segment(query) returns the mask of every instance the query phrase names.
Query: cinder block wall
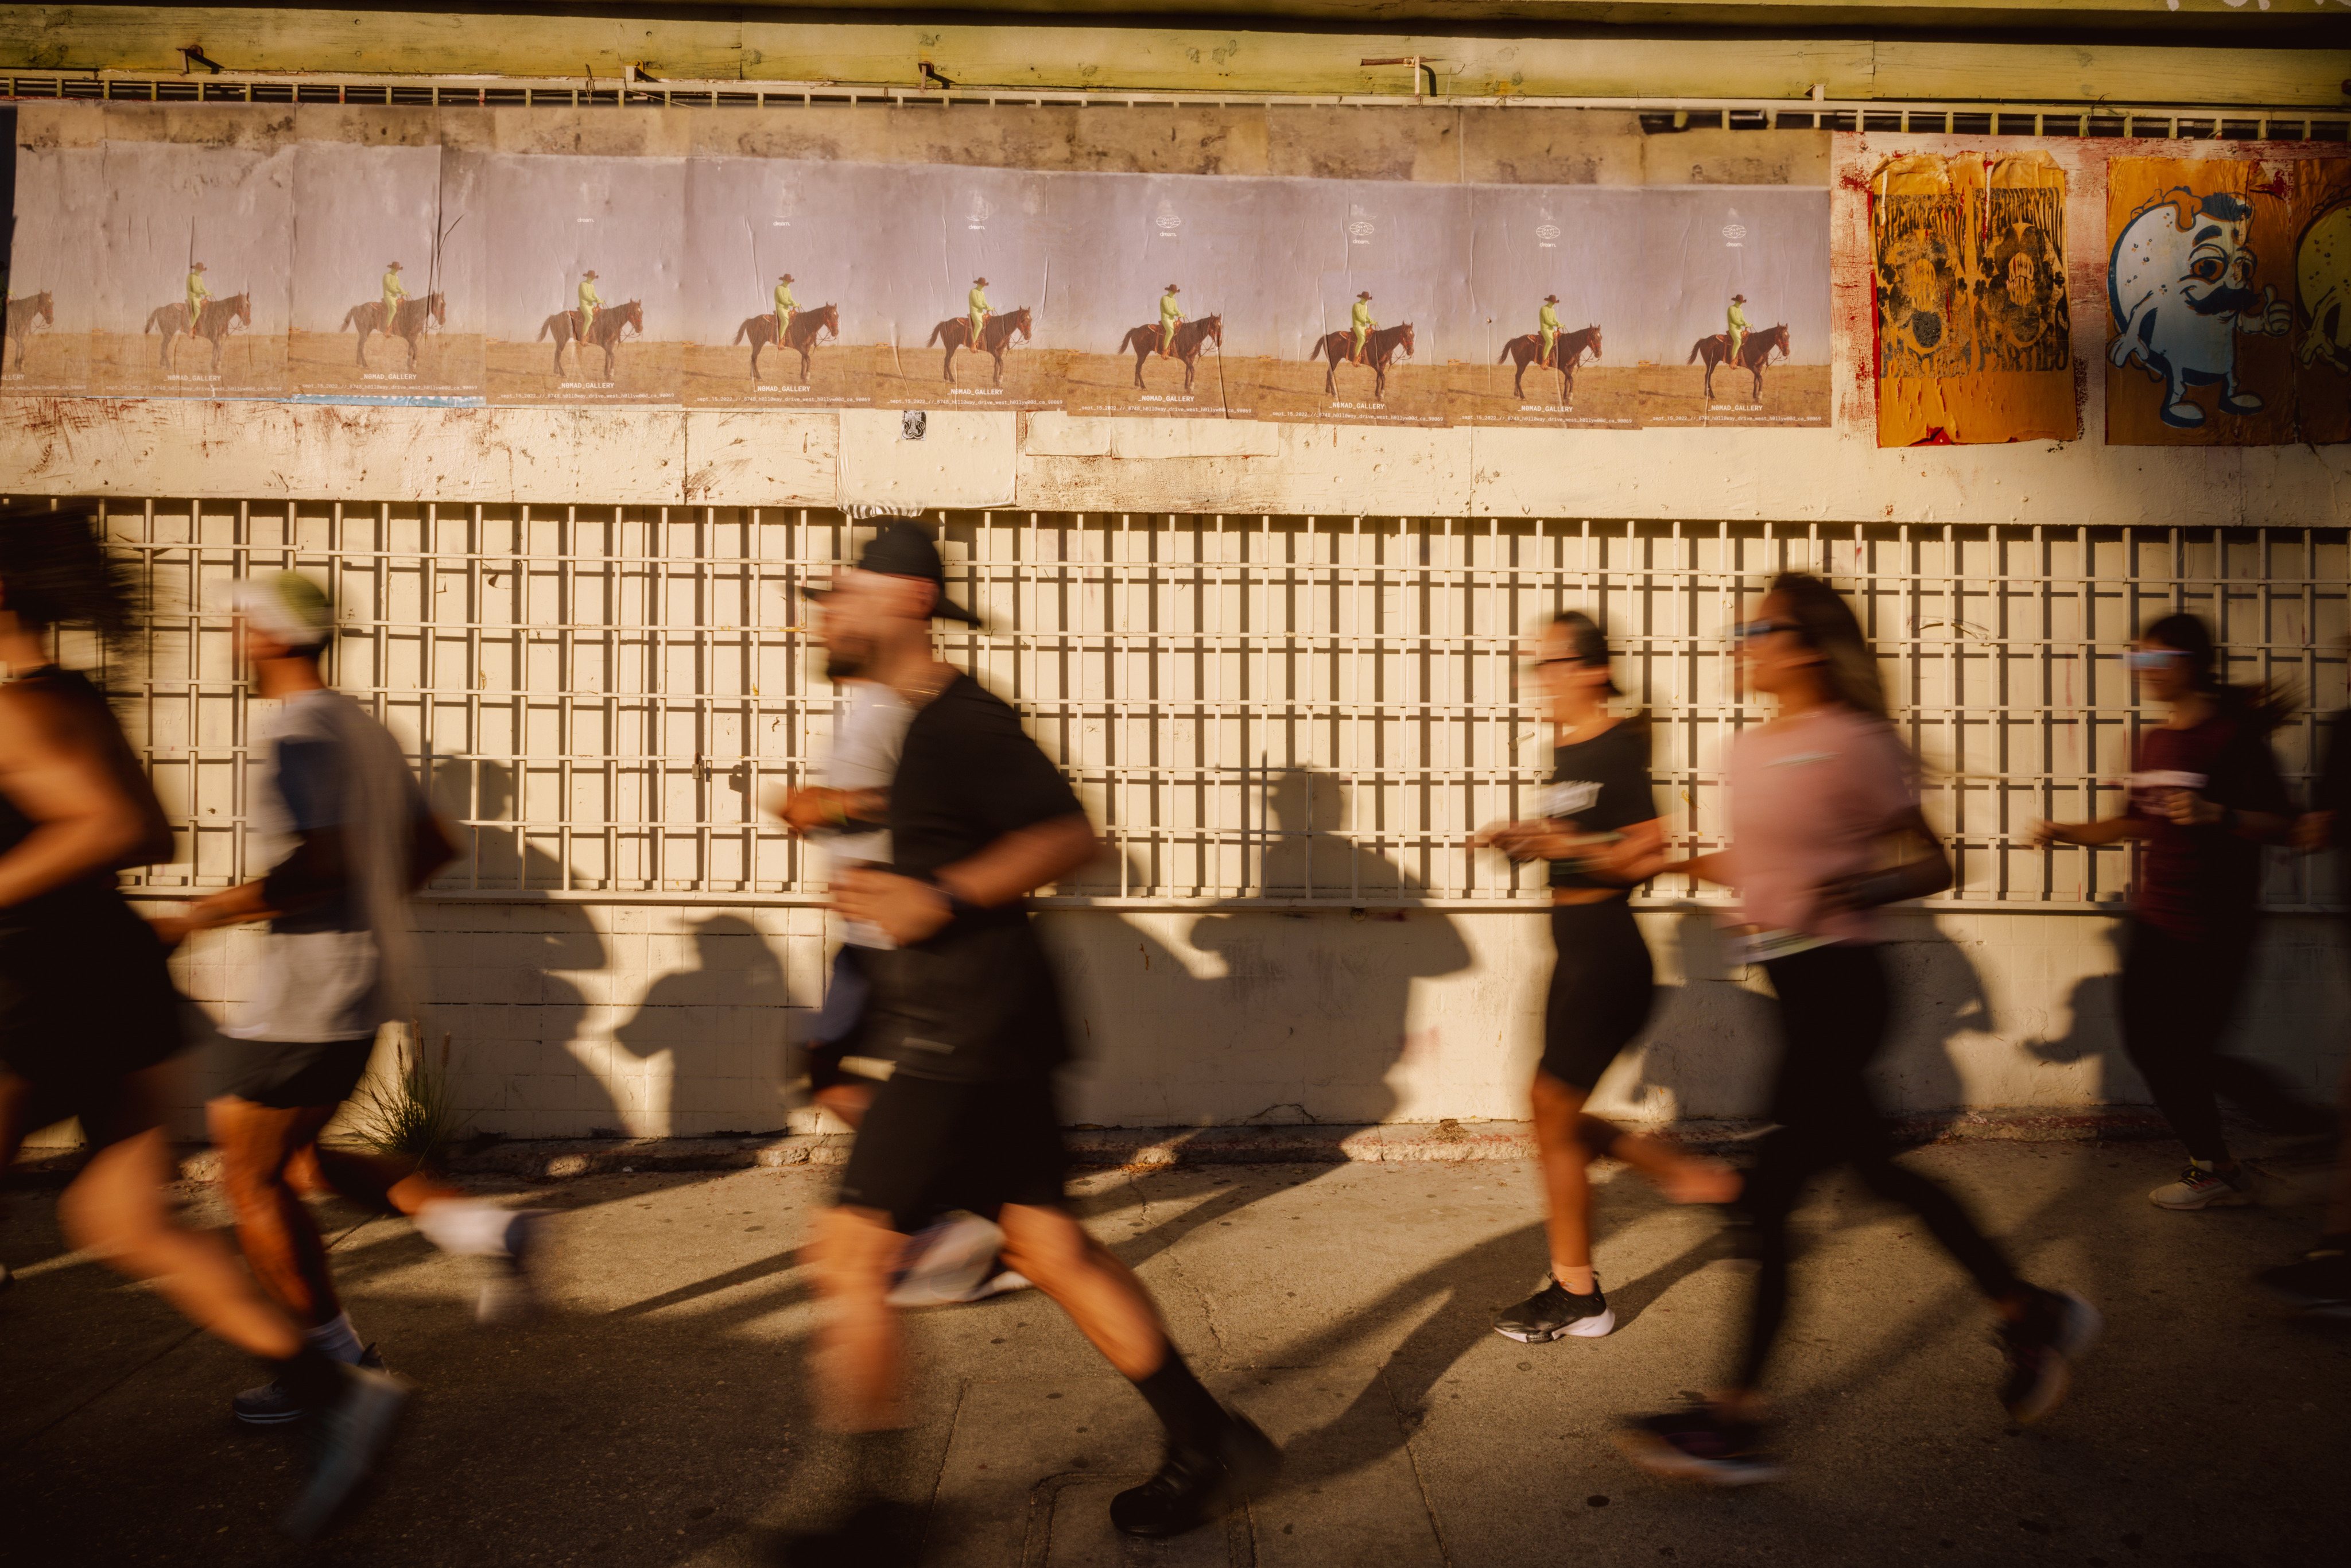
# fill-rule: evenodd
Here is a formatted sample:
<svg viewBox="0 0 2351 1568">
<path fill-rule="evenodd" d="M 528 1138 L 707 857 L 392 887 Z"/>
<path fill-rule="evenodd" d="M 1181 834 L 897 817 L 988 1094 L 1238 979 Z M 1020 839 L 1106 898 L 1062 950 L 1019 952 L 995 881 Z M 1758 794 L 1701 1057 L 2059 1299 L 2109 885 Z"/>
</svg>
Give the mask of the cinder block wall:
<svg viewBox="0 0 2351 1568">
<path fill-rule="evenodd" d="M 1062 967 L 1081 1060 L 1069 1074 L 1068 1121 L 1133 1126 L 1523 1118 L 1551 951 L 1542 914 L 1419 910 L 1137 914 L 1056 910 L 1040 917 Z M 515 1136 L 693 1135 L 829 1126 L 806 1103 L 797 1055 L 824 988 L 827 916 L 812 907 L 439 903 L 419 905 L 419 931 L 433 968 L 423 1047 L 436 1062 L 445 1038 L 457 1097 L 475 1129 Z M 1892 952 L 1906 1008 L 1897 1041 L 1880 1071 L 1887 1106 L 1901 1111 L 2015 1108 L 2058 1112 L 2145 1103 L 2145 1089 L 2118 1051 L 2112 980 L 2121 921 L 2105 915 L 1903 912 Z M 1644 1120 L 1756 1114 L 1772 1042 L 1761 988 L 1741 969 L 1726 969 L 1708 914 L 1659 909 L 1643 915 L 1662 987 L 1653 1027 L 1607 1079 L 1595 1109 Z M 2342 1070 L 2351 1005 L 2351 967 L 2335 919 L 2283 915 L 2270 919 L 2238 1044 L 2325 1099 Z M 214 1015 L 245 991 L 255 936 L 230 932 L 200 938 L 177 962 L 188 995 Z M 187 1126 L 214 1079 L 208 1051 L 193 1056 Z"/>
</svg>

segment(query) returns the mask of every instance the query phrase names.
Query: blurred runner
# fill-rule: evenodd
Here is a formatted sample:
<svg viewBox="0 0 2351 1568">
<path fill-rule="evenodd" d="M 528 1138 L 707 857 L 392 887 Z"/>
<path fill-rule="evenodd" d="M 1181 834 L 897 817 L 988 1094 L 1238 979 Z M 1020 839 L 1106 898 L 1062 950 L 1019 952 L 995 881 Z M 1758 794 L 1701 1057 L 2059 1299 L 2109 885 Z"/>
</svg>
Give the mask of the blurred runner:
<svg viewBox="0 0 2351 1568">
<path fill-rule="evenodd" d="M 826 641 L 823 605 L 826 589 L 802 590 L 816 605 L 816 639 L 828 648 L 826 677 L 843 692 L 830 752 L 816 785 L 793 790 L 775 808 L 791 831 L 821 843 L 834 879 L 860 867 L 886 867 L 889 862 L 888 793 L 914 709 L 890 686 L 860 674 L 857 659 Z M 856 1130 L 876 1088 L 891 1075 L 893 1063 L 867 1053 L 861 1042 L 871 996 L 870 954 L 893 946 L 889 936 L 866 922 L 849 922 L 838 948 L 807 1055 L 812 1100 Z M 915 1307 L 976 1301 L 1027 1286 L 1026 1279 L 1000 1265 L 1001 1231 L 990 1219 L 961 1213 L 930 1218 L 914 1238 L 890 1295 L 891 1306 Z M 858 522 L 919 514 L 919 508 L 852 507 L 848 513 Z M 895 538 L 929 548 L 926 538 L 901 533 Z M 919 572 L 935 550 L 907 562 Z"/>
<path fill-rule="evenodd" d="M 1003 702 L 933 652 L 933 618 L 973 619 L 946 599 L 935 548 L 918 524 L 886 524 L 825 601 L 827 647 L 896 691 L 914 710 L 889 799 L 892 870 L 847 872 L 835 894 L 843 916 L 877 925 L 897 944 L 877 964 L 869 1040 L 893 1065 L 868 1108 L 834 1207 L 822 1218 L 810 1255 L 832 1311 L 821 1334 L 818 1369 L 830 1425 L 854 1437 L 861 1485 L 870 1486 L 891 1429 L 903 1427 L 900 1334 L 885 1295 L 906 1234 L 924 1215 L 952 1207 L 994 1218 L 1004 1231 L 1006 1260 L 1056 1302 L 1148 1403 L 1167 1431 L 1165 1460 L 1153 1479 L 1113 1499 L 1112 1521 L 1132 1535 L 1172 1536 L 1216 1517 L 1274 1473 L 1280 1455 L 1252 1424 L 1220 1406 L 1183 1362 L 1142 1283 L 1081 1226 L 1067 1206 L 1053 1074 L 1070 1056 L 1056 979 L 1022 903 L 1029 893 L 1068 875 L 1098 852 L 1092 827 L 1069 785 Z"/>
<path fill-rule="evenodd" d="M 2277 1130 L 2310 1136 L 2329 1133 L 2334 1119 L 2300 1098 L 2268 1068 L 2220 1051 L 2251 967 L 2266 844 L 2283 842 L 2294 825 L 2288 794 L 2267 737 L 2292 712 L 2293 704 L 2273 688 L 2224 685 L 2216 672 L 2216 651 L 2209 628 L 2195 615 L 2176 612 L 2150 623 L 2127 660 L 2141 694 L 2168 706 L 2167 719 L 2137 738 L 2125 815 L 2085 823 L 2035 823 L 2035 843 L 2107 844 L 2133 839 L 2146 843 L 2119 985 L 2124 1048 L 2189 1156 L 2181 1178 L 2148 1193 L 2157 1207 L 2180 1211 L 2251 1203 L 2251 1179 L 2228 1149 L 2218 1103 L 2221 1094 Z"/>
<path fill-rule="evenodd" d="M 2345 1157 L 2351 1145 L 2351 1063 L 2347 1061 L 2337 1104 L 2344 1120 L 2335 1151 L 2335 1175 L 2316 1241 L 2297 1261 L 2263 1270 L 2257 1280 L 2289 1303 L 2314 1315 L 2351 1317 L 2351 1161 Z M 2309 811 L 2295 824 L 2295 846 L 2309 852 L 2346 849 L 2346 835 L 2351 835 L 2351 708 L 2335 714 L 2330 723 L 2328 745 Z M 2337 854 L 2338 880 L 2350 858 Z"/>
<path fill-rule="evenodd" d="M 1741 1200 L 1754 1224 L 1760 1265 L 1746 1342 L 1731 1382 L 1698 1407 L 1630 1423 L 1619 1439 L 1634 1461 L 1651 1470 L 1731 1486 L 1775 1479 L 1782 1469 L 1764 1448 L 1763 1375 L 1785 1317 L 1789 1290 L 1789 1219 L 1809 1181 L 1840 1166 L 1851 1166 L 1876 1195 L 1914 1211 L 1996 1310 L 2009 1371 L 2001 1396 L 2012 1420 L 2028 1424 L 2055 1406 L 2069 1385 L 2068 1364 L 2095 1338 L 2099 1317 L 2084 1300 L 2024 1282 L 1951 1195 L 1896 1161 L 1865 1075 L 1885 1043 L 1894 1003 L 1876 906 L 1930 894 L 1951 885 L 1950 862 L 1920 810 L 1916 763 L 1889 724 L 1875 653 L 1849 608 L 1822 579 L 1783 572 L 1739 633 L 1740 661 L 1749 688 L 1776 699 L 1777 717 L 1734 738 L 1729 758 L 1730 848 L 1679 862 L 1619 863 L 1619 874 L 1682 872 L 1740 890 L 1744 957 L 1763 967 L 1777 998 L 1782 1044 L 1763 1136 Z"/>
<path fill-rule="evenodd" d="M 1526 1343 L 1606 1335 L 1615 1324 L 1592 1263 L 1590 1163 L 1596 1157 L 1616 1157 L 1642 1172 L 1678 1202 L 1727 1202 L 1738 1194 L 1738 1177 L 1718 1163 L 1686 1157 L 1650 1139 L 1633 1136 L 1583 1109 L 1601 1076 L 1649 1018 L 1655 994 L 1652 957 L 1631 912 L 1626 884 L 1606 873 L 1597 857 L 1607 853 L 1635 862 L 1657 857 L 1665 840 L 1650 786 L 1648 716 L 1612 714 L 1607 699 L 1621 695 L 1611 675 L 1611 654 L 1600 628 L 1587 615 L 1558 613 L 1542 635 L 1533 670 L 1554 736 L 1554 777 L 1539 799 L 1541 819 L 1488 828 L 1475 841 L 1520 860 L 1550 860 L 1551 930 L 1556 955 L 1545 1011 L 1544 1051 L 1532 1085 L 1533 1121 L 1549 1213 L 1550 1270 L 1535 1295 L 1497 1317 L 1496 1332 Z"/>
<path fill-rule="evenodd" d="M 214 1237 L 175 1223 L 165 1188 L 176 1176 L 162 1124 L 184 1039 L 162 942 L 116 890 L 117 870 L 173 859 L 173 839 L 161 806 L 104 697 L 81 674 L 58 668 L 47 651 L 57 630 L 89 629 L 109 643 L 127 641 L 137 614 L 130 568 L 107 557 L 88 508 L 0 514 L 0 654 L 12 676 L 0 689 L 0 1170 L 13 1160 L 26 1131 L 78 1116 L 90 1155 L 58 1202 L 66 1238 L 133 1279 L 149 1280 L 192 1321 L 260 1359 L 321 1418 L 314 1470 L 284 1525 L 298 1536 L 316 1535 L 374 1464 L 407 1396 L 393 1377 L 346 1366 L 308 1343 L 285 1312 L 264 1296 Z"/>
<path fill-rule="evenodd" d="M 319 1137 L 364 1076 L 381 1024 L 410 1017 L 414 968 L 406 898 L 455 852 L 390 733 L 356 703 L 325 685 L 319 664 L 334 624 L 325 592 L 298 573 L 233 583 L 241 656 L 253 674 L 256 693 L 280 705 L 257 729 L 249 791 L 253 829 L 274 865 L 264 878 L 196 901 L 183 918 L 157 925 L 173 943 L 193 931 L 266 919 L 253 993 L 225 1029 L 227 1080 L 207 1111 L 244 1250 L 256 1279 L 301 1322 L 305 1340 L 339 1362 L 375 1364 L 338 1299 L 320 1235 L 301 1195 L 329 1190 L 364 1207 L 412 1216 L 426 1239 L 444 1250 L 494 1259 L 498 1268 L 478 1307 L 485 1321 L 514 1314 L 528 1304 L 528 1266 L 541 1217 L 468 1197 L 432 1179 L 416 1161 L 319 1146 Z M 235 1396 L 233 1413 L 244 1424 L 277 1425 L 303 1416 L 306 1393 L 279 1380 Z"/>
</svg>

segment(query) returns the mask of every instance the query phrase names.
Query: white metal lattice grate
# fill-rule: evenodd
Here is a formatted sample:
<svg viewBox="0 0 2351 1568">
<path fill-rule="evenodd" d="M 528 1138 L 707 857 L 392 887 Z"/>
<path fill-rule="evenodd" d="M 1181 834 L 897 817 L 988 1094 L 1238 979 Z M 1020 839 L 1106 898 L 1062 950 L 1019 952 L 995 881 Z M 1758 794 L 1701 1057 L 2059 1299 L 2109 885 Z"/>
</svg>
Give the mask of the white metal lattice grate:
<svg viewBox="0 0 2351 1568">
<path fill-rule="evenodd" d="M 1684 842 L 1717 841 L 1724 738 L 1763 716 L 1735 692 L 1725 635 L 1740 598 L 1785 566 L 1823 570 L 1855 599 L 1878 643 L 1907 728 L 1932 770 L 1928 809 L 1959 860 L 1959 904 L 2075 909 L 2113 900 L 2128 878 L 2126 852 L 2032 851 L 2030 821 L 2107 810 L 2138 714 L 2120 657 L 2137 626 L 2179 603 L 2217 622 L 2236 678 L 2276 677 L 2307 693 L 2314 711 L 2278 737 L 2289 778 L 2307 773 L 2319 716 L 2345 705 L 2346 530 L 2104 528 L 1001 513 L 951 514 L 942 534 L 952 582 L 988 620 L 943 644 L 1024 711 L 1117 846 L 1061 898 L 1091 904 L 1526 904 L 1543 897 L 1538 880 L 1461 847 L 1472 827 L 1524 810 L 1548 764 L 1533 717 L 1514 706 L 1523 637 L 1559 607 L 1594 611 L 1620 649 L 1623 683 L 1656 714 L 1656 784 Z M 811 903 L 823 895 L 820 862 L 761 820 L 761 793 L 804 779 L 834 704 L 799 632 L 799 584 L 852 555 L 861 534 L 837 514 L 799 509 L 116 502 L 110 532 L 141 558 L 156 603 L 140 666 L 115 680 L 181 835 L 180 861 L 143 875 L 153 893 L 215 887 L 249 873 L 241 768 L 250 710 L 213 586 L 237 574 L 296 567 L 329 584 L 342 617 L 334 676 L 391 723 L 475 847 L 435 887 L 446 896 Z M 2306 862 L 2280 856 L 2271 892 L 2280 907 L 2326 902 Z"/>
</svg>

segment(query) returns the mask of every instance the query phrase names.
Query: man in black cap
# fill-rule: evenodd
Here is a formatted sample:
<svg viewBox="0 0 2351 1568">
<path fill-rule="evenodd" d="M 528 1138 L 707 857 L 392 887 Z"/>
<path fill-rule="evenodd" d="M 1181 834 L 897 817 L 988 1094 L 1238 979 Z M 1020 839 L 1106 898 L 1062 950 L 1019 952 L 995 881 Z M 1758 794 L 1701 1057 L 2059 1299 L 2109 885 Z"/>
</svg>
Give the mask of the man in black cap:
<svg viewBox="0 0 2351 1568">
<path fill-rule="evenodd" d="M 841 914 L 878 926 L 899 945 L 878 956 L 866 1049 L 891 1064 L 862 1124 L 834 1207 L 820 1219 L 810 1256 L 832 1312 L 820 1341 L 818 1373 L 830 1424 L 861 1447 L 866 1469 L 881 1463 L 888 1432 L 903 1426 L 900 1335 L 886 1296 L 910 1227 L 941 1207 L 959 1207 L 994 1218 L 1005 1235 L 1005 1260 L 1056 1302 L 1147 1401 L 1168 1432 L 1165 1462 L 1153 1479 L 1113 1499 L 1113 1522 L 1137 1536 L 1172 1536 L 1215 1517 L 1274 1474 L 1280 1455 L 1252 1424 L 1221 1407 L 1185 1364 L 1141 1281 L 1081 1227 L 1063 1199 L 1065 1160 L 1051 1077 L 1070 1054 L 1055 977 L 1027 917 L 1026 895 L 1074 872 L 1097 852 L 1093 830 L 1074 793 L 1004 702 L 935 653 L 930 622 L 978 620 L 946 597 L 936 547 L 919 523 L 890 519 L 825 596 L 824 636 L 832 668 L 884 682 L 914 708 L 887 803 L 892 865 L 844 873 L 835 894 Z"/>
</svg>

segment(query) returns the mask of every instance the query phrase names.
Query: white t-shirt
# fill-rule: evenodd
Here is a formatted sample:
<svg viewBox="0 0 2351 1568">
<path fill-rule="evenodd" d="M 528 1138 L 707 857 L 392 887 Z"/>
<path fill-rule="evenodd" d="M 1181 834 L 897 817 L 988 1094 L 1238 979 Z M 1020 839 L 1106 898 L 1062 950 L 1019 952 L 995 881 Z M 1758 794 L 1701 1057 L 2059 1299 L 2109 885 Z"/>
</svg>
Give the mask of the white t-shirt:
<svg viewBox="0 0 2351 1568">
<path fill-rule="evenodd" d="M 887 789 L 893 780 L 914 710 L 893 688 L 878 681 L 850 682 L 838 711 L 831 749 L 819 775 L 821 784 L 841 789 Z M 889 832 L 876 831 L 828 837 L 820 841 L 835 867 L 856 863 L 888 864 L 892 852 Z M 851 922 L 844 938 L 853 946 L 878 947 L 893 946 L 877 927 Z"/>
</svg>

